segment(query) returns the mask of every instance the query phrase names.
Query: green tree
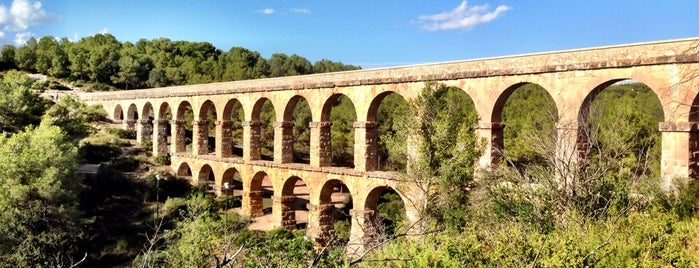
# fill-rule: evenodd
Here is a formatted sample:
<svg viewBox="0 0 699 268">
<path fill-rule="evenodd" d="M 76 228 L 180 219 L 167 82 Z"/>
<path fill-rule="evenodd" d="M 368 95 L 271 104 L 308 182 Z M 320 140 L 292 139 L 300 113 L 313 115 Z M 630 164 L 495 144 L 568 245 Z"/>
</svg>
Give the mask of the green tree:
<svg viewBox="0 0 699 268">
<path fill-rule="evenodd" d="M 115 83 L 124 85 L 124 89 L 128 90 L 130 86 L 137 88 L 141 86 L 147 79 L 148 71 L 147 73 L 148 62 L 147 58 L 140 54 L 136 47 L 132 44 L 128 42 L 124 43 L 120 52 L 120 57 L 118 62 L 119 70 L 116 76 L 112 79 Z"/>
<path fill-rule="evenodd" d="M 88 106 L 81 102 L 80 102 L 69 96 L 64 96 L 58 100 L 55 104 L 48 109 L 44 115 L 44 119 L 53 122 L 54 125 L 61 127 L 64 132 L 71 138 L 74 140 L 79 140 L 86 137 L 95 132 L 95 129 L 90 125 L 92 123 L 100 121 L 106 118 L 106 112 L 99 105 Z"/>
<path fill-rule="evenodd" d="M 269 77 L 280 77 L 285 76 L 289 73 L 288 66 L 286 63 L 289 57 L 285 54 L 281 53 L 274 53 L 268 61 L 269 67 Z"/>
<path fill-rule="evenodd" d="M 35 38 L 31 37 L 25 44 L 17 49 L 15 55 L 15 61 L 17 65 L 21 70 L 30 71 L 35 71 L 36 69 L 37 53 L 36 55 L 37 46 L 37 42 Z"/>
<path fill-rule="evenodd" d="M 310 129 L 309 124 L 312 120 L 310 107 L 305 99 L 301 99 L 296 104 L 293 111 L 293 156 L 295 162 L 310 162 Z"/>
<path fill-rule="evenodd" d="M 41 116 L 49 105 L 49 101 L 42 98 L 32 92 L 31 87 L 34 82 L 34 80 L 25 74 L 18 71 L 9 71 L 2 76 L 2 81 L 0 81 L 0 110 L 0 131 L 5 132 L 16 132 L 24 129 L 26 126 L 39 124 Z"/>
<path fill-rule="evenodd" d="M 68 57 L 60 42 L 53 37 L 49 36 L 44 36 L 38 41 L 36 49 L 36 59 L 35 68 L 40 73 L 50 75 L 54 77 L 65 77 L 68 73 Z"/>
<path fill-rule="evenodd" d="M 73 43 L 65 43 L 65 48 L 70 64 L 69 68 L 70 76 L 75 79 L 86 80 L 88 79 L 88 74 L 89 66 L 88 62 L 89 56 L 89 45 L 81 39 L 79 42 Z"/>
<path fill-rule="evenodd" d="M 0 69 L 4 70 L 9 69 L 16 68 L 16 64 L 15 59 L 16 48 L 13 45 L 5 44 L 0 51 Z"/>
<path fill-rule="evenodd" d="M 222 61 L 223 61 L 224 69 L 223 80 L 228 81 L 243 80 L 260 78 L 264 76 L 265 72 L 264 68 L 261 68 L 265 61 L 258 52 L 249 50 L 241 47 L 233 47 L 224 55 Z"/>
<path fill-rule="evenodd" d="M 509 164 L 521 169 L 528 165 L 537 164 L 543 164 L 544 158 L 532 145 L 528 137 L 542 132 L 549 133 L 554 129 L 557 118 L 556 104 L 545 89 L 535 84 L 525 84 L 516 89 L 509 97 L 506 102 L 502 112 L 502 121 L 506 126 L 503 131 L 504 140 L 505 160 Z"/>
<path fill-rule="evenodd" d="M 478 121 L 473 102 L 463 91 L 434 83 L 427 83 L 416 100 L 411 102 L 411 112 L 409 116 L 397 118 L 394 124 L 399 131 L 382 137 L 389 149 L 389 154 L 406 155 L 410 162 L 408 172 L 401 175 L 407 180 L 415 182 L 416 186 L 423 192 L 424 200 L 412 200 L 424 210 L 422 216 L 446 227 L 458 229 L 463 228 L 467 217 L 468 195 L 474 184 L 474 164 L 480 155 L 479 147 L 474 131 Z M 410 147 L 417 148 L 414 156 L 409 156 L 407 150 L 411 142 Z"/>
<path fill-rule="evenodd" d="M 79 41 L 88 48 L 87 69 L 89 78 L 94 82 L 107 83 L 111 82 L 111 78 L 116 75 L 117 75 L 119 66 L 119 52 L 121 47 L 121 43 L 117 41 L 115 37 L 110 34 L 96 34 L 96 35 L 84 38 Z"/>
<path fill-rule="evenodd" d="M 78 161 L 77 149 L 59 128 L 45 121 L 36 128 L 28 128 L 24 131 L 9 136 L 0 136 L 0 188 L 4 194 L 0 196 L 0 238 L 0 258 L 5 265 L 18 267 L 35 266 L 56 266 L 58 261 L 62 261 L 75 254 L 75 245 L 81 236 L 79 222 L 81 218 L 77 202 L 77 195 L 82 181 L 75 175 Z"/>
<path fill-rule="evenodd" d="M 312 64 L 305 58 L 295 54 L 292 54 L 285 63 L 287 72 L 286 76 L 302 75 L 309 74 L 313 73 Z"/>
<path fill-rule="evenodd" d="M 317 61 L 313 64 L 313 73 L 322 73 L 333 72 L 344 71 L 355 70 L 362 69 L 358 66 L 341 64 L 341 62 L 334 62 L 330 60 L 326 59 L 321 60 Z"/>
<path fill-rule="evenodd" d="M 379 107 L 376 117 L 377 122 L 378 144 L 378 152 L 380 169 L 388 171 L 405 171 L 406 163 L 406 155 L 401 153 L 390 153 L 383 138 L 391 138 L 396 136 L 396 132 L 399 131 L 397 122 L 405 121 L 407 118 L 402 118 L 410 115 L 410 107 L 406 101 L 398 94 L 392 93 L 384 98 Z"/>
<path fill-rule="evenodd" d="M 357 121 L 355 108 L 351 100 L 342 94 L 335 102 L 330 112 L 330 117 L 331 125 L 330 129 L 331 135 L 331 157 L 333 165 L 338 166 L 347 166 L 351 167 L 353 162 L 354 147 L 354 132 L 353 123 Z"/>
</svg>

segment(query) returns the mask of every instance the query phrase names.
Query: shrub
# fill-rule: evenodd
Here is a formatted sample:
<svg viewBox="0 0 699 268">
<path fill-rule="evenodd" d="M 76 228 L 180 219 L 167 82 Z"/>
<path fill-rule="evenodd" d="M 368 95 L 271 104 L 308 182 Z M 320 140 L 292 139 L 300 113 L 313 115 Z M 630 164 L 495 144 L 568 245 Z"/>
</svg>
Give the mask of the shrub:
<svg viewBox="0 0 699 268">
<path fill-rule="evenodd" d="M 109 144 L 103 144 L 97 145 L 89 143 L 84 143 L 79 149 L 79 153 L 85 161 L 89 163 L 94 164 L 105 162 L 112 160 L 121 154 L 121 149 L 117 145 Z"/>
<path fill-rule="evenodd" d="M 120 157 L 122 158 L 117 158 L 110 161 L 105 164 L 107 167 L 124 172 L 132 172 L 138 169 L 140 165 L 142 162 L 142 160 L 134 157 Z"/>
<path fill-rule="evenodd" d="M 150 140 L 146 140 L 141 142 L 141 146 L 144 150 L 148 152 L 152 151 L 153 142 Z"/>
<path fill-rule="evenodd" d="M 107 128 L 107 132 L 111 134 L 116 135 L 120 138 L 125 139 L 136 139 L 136 130 L 130 129 L 111 128 Z"/>
<path fill-rule="evenodd" d="M 154 162 L 157 164 L 162 165 L 170 165 L 171 163 L 169 154 L 160 154 L 162 155 L 158 155 L 154 158 Z"/>
</svg>

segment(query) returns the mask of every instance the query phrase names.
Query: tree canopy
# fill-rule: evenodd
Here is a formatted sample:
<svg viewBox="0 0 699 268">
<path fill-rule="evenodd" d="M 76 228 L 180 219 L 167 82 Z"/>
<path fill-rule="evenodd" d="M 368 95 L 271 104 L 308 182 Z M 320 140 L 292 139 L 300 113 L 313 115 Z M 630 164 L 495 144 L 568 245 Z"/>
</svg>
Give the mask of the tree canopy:
<svg viewBox="0 0 699 268">
<path fill-rule="evenodd" d="M 301 56 L 294 54 L 275 53 L 267 60 L 258 52 L 240 47 L 232 47 L 227 53 L 207 42 L 173 41 L 166 38 L 159 38 L 150 40 L 142 39 L 135 43 L 118 41 L 112 34 L 97 34 L 74 41 L 45 36 L 37 40 L 33 37 L 24 45 L 20 47 L 5 45 L 0 54 L 0 67 L 6 69 L 18 69 L 30 72 L 35 72 L 70 81 L 79 81 L 99 84 L 96 89 L 110 88 L 127 89 L 217 82 L 287 76 L 351 70 L 359 69 L 359 67 L 323 59 L 313 63 Z"/>
</svg>

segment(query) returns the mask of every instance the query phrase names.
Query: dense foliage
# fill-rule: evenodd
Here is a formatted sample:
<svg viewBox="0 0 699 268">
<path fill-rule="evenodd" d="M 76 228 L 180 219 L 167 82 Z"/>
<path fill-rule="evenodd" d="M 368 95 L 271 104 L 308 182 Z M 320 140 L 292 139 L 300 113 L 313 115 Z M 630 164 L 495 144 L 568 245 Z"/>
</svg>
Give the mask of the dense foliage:
<svg viewBox="0 0 699 268">
<path fill-rule="evenodd" d="M 77 149 L 60 129 L 45 121 L 39 127 L 29 127 L 23 131 L 9 136 L 0 136 L 0 154 L 3 158 L 0 162 L 0 187 L 3 193 L 0 197 L 0 221 L 4 224 L 0 225 L 0 259 L 4 263 L 13 266 L 23 266 L 30 264 L 50 266 L 63 257 L 75 254 L 74 243 L 81 238 L 80 225 L 81 216 L 78 209 L 77 194 L 80 189 L 81 181 L 75 173 L 78 162 Z"/>
<path fill-rule="evenodd" d="M 41 73 L 56 78 L 77 82 L 76 86 L 87 82 L 92 83 L 89 89 L 100 90 L 112 88 L 128 89 L 252 79 L 352 70 L 360 68 L 324 59 L 313 63 L 298 55 L 274 54 L 268 59 L 263 58 L 258 52 L 235 46 L 226 53 L 207 42 L 172 41 L 166 38 L 160 38 L 151 40 L 141 39 L 135 43 L 118 41 L 115 37 L 109 34 L 96 34 L 74 42 L 66 38 L 58 39 L 47 35 L 37 40 L 32 38 L 20 47 L 5 45 L 0 52 L 0 67 L 7 69 L 17 68 L 25 71 Z"/>
<path fill-rule="evenodd" d="M 381 139 L 386 145 L 389 153 L 408 159 L 408 172 L 404 174 L 406 180 L 414 181 L 423 192 L 424 200 L 412 200 L 411 202 L 419 203 L 418 207 L 424 209 L 424 216 L 444 226 L 460 228 L 464 220 L 469 193 L 474 181 L 475 163 L 479 155 L 478 145 L 474 134 L 477 118 L 473 102 L 463 91 L 434 83 L 427 83 L 418 98 L 410 103 L 410 112 L 393 118 L 393 127 L 397 130 L 384 133 Z M 417 148 L 411 151 L 407 148 Z"/>
<path fill-rule="evenodd" d="M 456 221 L 436 221 L 427 217 L 428 226 L 441 226 L 445 230 L 434 232 L 429 227 L 420 238 L 398 238 L 357 261 L 361 266 L 374 267 L 379 263 L 393 267 L 474 267 L 511 266 L 548 267 L 572 266 L 577 267 L 601 266 L 606 267 L 653 266 L 693 267 L 699 265 L 696 253 L 699 229 L 697 193 L 699 189 L 695 181 L 677 182 L 679 192 L 667 194 L 659 191 L 659 135 L 656 123 L 663 119 L 662 109 L 653 91 L 641 83 L 622 83 L 605 88 L 596 95 L 583 118 L 588 125 L 579 129 L 588 146 L 587 161 L 571 161 L 564 164 L 578 171 L 571 175 L 571 184 L 563 188 L 554 166 L 562 160 L 555 153 L 557 135 L 553 128 L 552 103 L 546 92 L 534 85 L 526 85 L 514 91 L 506 105 L 503 117 L 513 135 L 505 138 L 505 158 L 509 161 L 487 173 L 485 179 L 465 184 L 471 186 L 466 204 L 460 210 L 465 214 Z M 443 168 L 447 162 L 436 165 Z"/>
</svg>

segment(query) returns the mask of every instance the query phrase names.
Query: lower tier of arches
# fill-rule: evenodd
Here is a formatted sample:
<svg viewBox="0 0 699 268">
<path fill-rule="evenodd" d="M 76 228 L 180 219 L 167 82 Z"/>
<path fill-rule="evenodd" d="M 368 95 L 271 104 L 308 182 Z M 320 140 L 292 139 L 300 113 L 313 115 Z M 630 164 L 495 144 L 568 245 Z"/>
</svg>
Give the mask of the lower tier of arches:
<svg viewBox="0 0 699 268">
<path fill-rule="evenodd" d="M 415 226 L 419 216 L 418 208 L 412 205 L 420 203 L 414 201 L 421 200 L 420 191 L 414 183 L 395 180 L 388 172 L 363 172 L 348 168 L 316 168 L 301 164 L 277 164 L 266 161 L 244 162 L 240 159 L 222 159 L 213 157 L 182 154 L 174 154 L 171 160 L 171 167 L 177 176 L 188 179 L 193 185 L 205 187 L 216 195 L 233 194 L 241 197 L 241 213 L 253 219 L 269 213 L 271 208 L 272 228 L 283 227 L 291 230 L 305 227 L 307 236 L 322 246 L 334 236 L 334 226 L 342 198 L 351 197 L 352 206 L 348 214 L 351 223 L 348 250 L 351 254 L 359 254 L 371 239 L 376 227 L 377 201 L 383 190 L 388 189 L 395 191 L 403 201 L 406 214 L 407 226 Z M 302 219 L 297 217 L 297 210 L 305 210 L 307 217 Z M 272 202 L 271 206 L 263 203 L 263 198 Z M 405 230 L 410 233 L 415 230 Z"/>
</svg>

